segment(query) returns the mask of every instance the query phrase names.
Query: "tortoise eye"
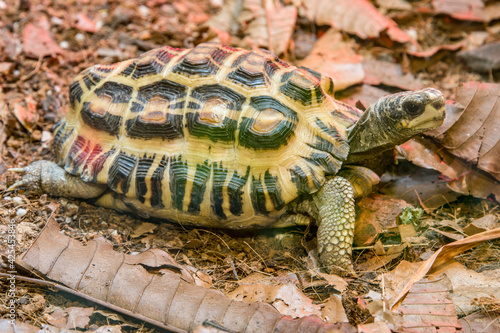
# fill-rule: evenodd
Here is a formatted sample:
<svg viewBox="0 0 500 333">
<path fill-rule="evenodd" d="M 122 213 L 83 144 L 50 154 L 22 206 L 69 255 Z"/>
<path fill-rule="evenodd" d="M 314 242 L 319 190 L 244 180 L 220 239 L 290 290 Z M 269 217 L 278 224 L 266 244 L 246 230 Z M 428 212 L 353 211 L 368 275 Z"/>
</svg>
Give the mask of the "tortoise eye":
<svg viewBox="0 0 500 333">
<path fill-rule="evenodd" d="M 419 115 L 423 113 L 425 109 L 425 104 L 420 101 L 416 100 L 408 100 L 404 102 L 402 106 L 404 111 L 408 112 L 411 115 L 415 115 L 413 116 Z"/>
</svg>

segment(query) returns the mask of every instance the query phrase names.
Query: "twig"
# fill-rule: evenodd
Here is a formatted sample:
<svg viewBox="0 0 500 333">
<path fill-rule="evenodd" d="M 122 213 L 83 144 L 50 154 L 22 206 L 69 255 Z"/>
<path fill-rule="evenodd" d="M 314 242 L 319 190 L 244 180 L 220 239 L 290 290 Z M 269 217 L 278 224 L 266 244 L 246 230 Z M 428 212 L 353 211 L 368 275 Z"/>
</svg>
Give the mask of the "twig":
<svg viewBox="0 0 500 333">
<path fill-rule="evenodd" d="M 35 67 L 31 72 L 26 75 L 25 75 L 19 79 L 22 82 L 27 80 L 30 78 L 39 71 L 43 57 L 44 56 L 39 56 L 37 63 Z"/>
</svg>

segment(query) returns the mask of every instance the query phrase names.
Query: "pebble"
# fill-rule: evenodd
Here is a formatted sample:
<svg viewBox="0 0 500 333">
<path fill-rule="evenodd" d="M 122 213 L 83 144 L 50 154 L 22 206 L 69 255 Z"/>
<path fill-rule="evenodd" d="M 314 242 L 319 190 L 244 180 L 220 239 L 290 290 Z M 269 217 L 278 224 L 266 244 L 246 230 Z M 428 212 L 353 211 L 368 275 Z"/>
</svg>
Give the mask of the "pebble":
<svg viewBox="0 0 500 333">
<path fill-rule="evenodd" d="M 13 199 L 9 196 L 5 196 L 3 199 L 6 201 L 10 201 Z"/>
<path fill-rule="evenodd" d="M 20 197 L 15 197 L 11 200 L 17 205 L 19 205 L 23 204 L 23 199 Z"/>
<path fill-rule="evenodd" d="M 73 216 L 77 214 L 79 210 L 79 206 L 75 204 L 71 203 L 68 203 L 65 208 L 68 216 Z"/>
<path fill-rule="evenodd" d="M 81 33 L 77 33 L 74 38 L 75 38 L 75 40 L 79 43 L 80 43 L 84 42 L 86 37 L 85 36 L 85 35 Z"/>
<path fill-rule="evenodd" d="M 21 217 L 22 217 L 27 214 L 27 210 L 23 208 L 19 208 L 16 213 L 16 216 Z"/>
<path fill-rule="evenodd" d="M 59 44 L 60 47 L 64 49 L 68 49 L 69 47 L 69 43 L 66 41 L 61 41 Z"/>
</svg>

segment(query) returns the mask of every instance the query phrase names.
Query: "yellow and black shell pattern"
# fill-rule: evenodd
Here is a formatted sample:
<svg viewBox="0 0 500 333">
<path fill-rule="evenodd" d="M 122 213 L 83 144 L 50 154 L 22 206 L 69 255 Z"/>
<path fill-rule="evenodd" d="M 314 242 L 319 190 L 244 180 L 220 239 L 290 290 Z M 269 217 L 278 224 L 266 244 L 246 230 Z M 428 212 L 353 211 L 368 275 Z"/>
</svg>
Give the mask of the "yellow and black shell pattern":
<svg viewBox="0 0 500 333">
<path fill-rule="evenodd" d="M 70 110 L 55 130 L 55 145 L 58 163 L 70 174 L 79 176 L 86 182 L 107 184 L 114 201 L 109 205 L 121 209 L 195 225 L 229 228 L 271 227 L 286 210 L 287 204 L 300 196 L 313 193 L 321 187 L 327 175 L 333 175 L 339 170 L 349 151 L 345 130 L 358 120 L 359 111 L 334 99 L 331 79 L 309 69 L 291 66 L 266 50 L 250 51 L 206 42 L 192 49 L 164 47 L 150 51 L 137 58 L 110 65 L 96 65 L 81 72 L 70 84 Z"/>
</svg>

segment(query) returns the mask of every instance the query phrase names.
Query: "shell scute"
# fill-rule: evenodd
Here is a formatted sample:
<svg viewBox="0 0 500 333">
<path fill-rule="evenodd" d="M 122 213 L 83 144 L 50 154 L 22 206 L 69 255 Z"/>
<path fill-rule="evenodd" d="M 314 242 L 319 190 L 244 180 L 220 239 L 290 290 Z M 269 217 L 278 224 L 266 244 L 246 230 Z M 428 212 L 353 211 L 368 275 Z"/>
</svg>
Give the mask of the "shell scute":
<svg viewBox="0 0 500 333">
<path fill-rule="evenodd" d="M 355 122 L 357 114 L 330 96 L 333 91 L 331 80 L 314 71 L 289 65 L 267 50 L 248 51 L 215 44 L 201 44 L 190 50 L 165 47 L 150 51 L 135 59 L 107 66 L 98 65 L 84 71 L 72 81 L 70 88 L 71 106 L 66 118 L 56 130 L 55 145 L 59 148 L 58 161 L 68 171 L 90 182 L 106 183 L 124 201 L 118 206 L 158 217 L 176 219 L 184 223 L 239 227 L 272 224 L 286 209 L 287 204 L 300 195 L 313 193 L 319 189 L 328 175 L 338 171 L 349 150 L 346 140 L 346 128 Z"/>
</svg>

